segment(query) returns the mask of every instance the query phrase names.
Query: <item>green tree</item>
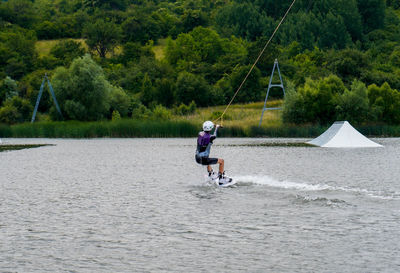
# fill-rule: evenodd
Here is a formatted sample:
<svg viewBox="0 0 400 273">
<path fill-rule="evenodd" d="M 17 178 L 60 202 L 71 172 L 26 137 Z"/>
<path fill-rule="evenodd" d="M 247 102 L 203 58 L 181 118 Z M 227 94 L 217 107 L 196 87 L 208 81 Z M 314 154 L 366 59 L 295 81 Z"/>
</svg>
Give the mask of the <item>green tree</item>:
<svg viewBox="0 0 400 273">
<path fill-rule="evenodd" d="M 345 23 L 343 19 L 340 15 L 335 15 L 331 12 L 328 12 L 325 19 L 323 24 L 321 24 L 321 32 L 320 32 L 318 44 L 320 48 L 329 48 L 342 49 L 351 43 L 351 39 L 350 35 L 347 30 Z"/>
<path fill-rule="evenodd" d="M 226 76 L 217 81 L 212 91 L 213 102 L 217 105 L 222 105 L 229 102 L 233 96 L 235 94 L 234 93 L 230 77 Z"/>
<path fill-rule="evenodd" d="M 392 124 L 396 124 L 400 123 L 400 92 L 396 90 L 392 89 L 388 83 L 385 83 L 380 87 L 374 84 L 368 86 L 368 96 L 372 113 L 376 121 L 380 122 L 384 122 Z"/>
<path fill-rule="evenodd" d="M 110 97 L 110 111 L 112 114 L 115 110 L 116 111 L 123 117 L 127 117 L 128 115 L 130 104 L 130 99 L 128 95 L 122 89 L 118 87 L 114 87 L 111 92 Z"/>
<path fill-rule="evenodd" d="M 291 80 L 297 85 L 303 85 L 305 82 L 307 77 L 318 78 L 326 77 L 332 73 L 327 69 L 326 65 L 327 61 L 326 59 L 326 55 L 323 51 L 318 48 L 314 48 L 314 50 L 310 51 L 306 50 L 306 51 L 297 55 L 289 61 L 289 67 L 292 67 L 294 71 L 292 73 Z M 281 71 L 285 71 L 285 75 L 287 73 L 285 68 L 283 66 Z"/>
<path fill-rule="evenodd" d="M 0 123 L 12 124 L 17 123 L 20 119 L 21 116 L 16 107 L 15 107 L 11 105 L 7 105 L 0 108 Z"/>
<path fill-rule="evenodd" d="M 212 103 L 210 94 L 211 88 L 207 83 L 203 77 L 191 73 L 185 72 L 181 72 L 178 77 L 176 84 L 176 97 L 178 103 L 183 103 L 187 105 L 193 101 L 198 105 L 203 106 L 207 106 Z"/>
<path fill-rule="evenodd" d="M 400 66 L 400 47 L 399 47 L 394 50 L 393 51 L 389 58 L 389 60 L 391 64 L 392 65 L 398 67 Z"/>
<path fill-rule="evenodd" d="M 148 106 L 153 102 L 156 100 L 156 91 L 153 85 L 153 83 L 151 79 L 150 78 L 148 73 L 145 73 L 143 79 L 141 89 L 141 99 L 143 103 L 147 106 Z"/>
<path fill-rule="evenodd" d="M 20 122 L 29 121 L 32 115 L 33 109 L 33 107 L 29 101 L 18 96 L 14 96 L 13 98 L 5 102 L 5 105 L 9 105 L 8 104 L 13 106 L 16 107 L 21 116 Z"/>
<path fill-rule="evenodd" d="M 9 0 L 5 2 L 3 0 L 0 4 L 0 9 L 3 9 L 0 13 L 5 21 L 18 25 L 24 28 L 30 28 L 37 19 L 33 7 L 32 1 L 26 0 Z"/>
<path fill-rule="evenodd" d="M 60 60 L 62 65 L 69 65 L 72 61 L 74 59 L 78 57 L 82 57 L 86 52 L 84 48 L 82 47 L 81 43 L 73 41 L 74 40 L 64 40 L 66 41 L 61 41 L 54 46 L 52 48 L 50 52 L 54 57 Z"/>
<path fill-rule="evenodd" d="M 155 83 L 156 89 L 156 101 L 161 104 L 165 106 L 170 107 L 174 104 L 176 100 L 175 95 L 175 80 L 171 78 L 167 78 L 163 77 L 165 78 L 157 79 Z"/>
<path fill-rule="evenodd" d="M 2 83 L 0 86 L 0 105 L 1 103 L 1 98 L 3 98 L 5 100 L 11 99 L 16 96 L 18 96 L 18 87 L 16 81 L 7 76 L 2 82 Z"/>
<path fill-rule="evenodd" d="M 222 7 L 216 16 L 216 20 L 219 31 L 229 38 L 232 35 L 240 36 L 249 40 L 255 40 L 264 34 L 272 34 L 274 20 L 264 14 L 259 12 L 253 4 L 246 2 L 238 4 L 234 2 L 233 4 Z"/>
<path fill-rule="evenodd" d="M 18 28 L 12 28 L 5 32 L 0 32 L 0 71 L 2 71 L 6 74 L 15 79 L 19 79 L 28 72 L 33 70 L 37 58 L 37 54 L 35 50 L 35 45 L 36 39 L 33 31 L 28 31 Z"/>
<path fill-rule="evenodd" d="M 256 66 L 252 72 L 249 76 L 235 99 L 235 102 L 252 102 L 261 100 L 261 95 L 263 91 L 261 87 L 261 81 L 260 83 L 261 76 L 261 72 Z M 240 66 L 234 70 L 230 78 L 232 90 L 237 90 L 246 76 L 249 71 L 251 66 Z"/>
<path fill-rule="evenodd" d="M 159 9 L 156 11 L 152 12 L 151 17 L 157 22 L 158 30 L 158 35 L 161 37 L 166 37 L 171 36 L 172 38 L 176 38 L 178 34 L 184 32 L 184 28 L 180 19 L 179 16 L 172 11 L 168 9 Z M 154 25 L 154 29 L 156 29 Z"/>
<path fill-rule="evenodd" d="M 306 81 L 304 87 L 299 88 L 298 93 L 293 92 L 289 92 L 284 106 L 283 118 L 284 122 L 302 123 L 308 122 L 318 124 L 328 124 L 335 120 L 336 114 L 336 108 L 338 104 L 339 97 L 346 91 L 346 89 L 341 79 L 334 75 L 318 80 L 313 80 L 309 78 Z"/>
<path fill-rule="evenodd" d="M 83 6 L 90 9 L 100 8 L 105 9 L 117 9 L 122 10 L 126 9 L 128 2 L 125 0 L 82 0 Z"/>
<path fill-rule="evenodd" d="M 155 55 L 152 49 L 153 44 L 149 44 L 145 46 L 141 46 L 141 44 L 132 42 L 129 42 L 123 45 L 123 52 L 121 55 L 120 59 L 121 63 L 128 64 L 126 63 L 133 62 L 137 62 L 143 57 L 147 57 L 154 58 Z"/>
<path fill-rule="evenodd" d="M 126 67 L 121 69 L 117 71 L 116 77 L 119 77 L 118 81 L 116 81 L 122 88 L 131 94 L 135 94 L 141 92 L 143 89 L 143 81 L 145 74 L 147 74 L 152 85 L 154 85 L 156 80 L 165 76 L 166 77 L 174 76 L 175 71 L 172 68 L 168 63 L 155 60 L 154 57 L 148 57 L 142 56 L 138 62 L 128 62 Z"/>
<path fill-rule="evenodd" d="M 39 39 L 56 39 L 61 37 L 61 32 L 60 28 L 56 23 L 48 21 L 43 21 L 36 26 L 36 32 Z"/>
<path fill-rule="evenodd" d="M 196 27 L 198 26 L 202 26 L 206 25 L 207 21 L 207 18 L 205 14 L 201 11 L 200 10 L 186 9 L 183 14 L 181 19 L 183 26 L 183 32 L 188 32 L 192 30 Z"/>
<path fill-rule="evenodd" d="M 161 31 L 160 22 L 157 22 L 153 17 L 142 14 L 135 14 L 134 16 L 130 17 L 123 22 L 121 26 L 122 27 L 123 39 L 126 42 L 138 42 L 142 44 L 146 43 L 150 40 L 157 40 L 160 36 Z"/>
<path fill-rule="evenodd" d="M 177 71 L 184 71 L 196 74 L 201 74 L 210 84 L 214 84 L 225 74 L 230 74 L 235 66 L 241 63 L 245 62 L 247 52 L 243 40 L 235 39 L 230 40 L 221 38 L 218 33 L 211 29 L 202 27 L 197 27 L 192 32 L 185 34 L 180 34 L 175 41 L 168 39 L 166 51 L 166 60 L 175 67 Z"/>
<path fill-rule="evenodd" d="M 360 13 L 358 7 L 358 0 L 321 0 L 319 1 L 315 1 L 312 6 L 312 11 L 316 16 L 320 18 L 320 22 L 323 26 L 326 22 L 326 19 L 328 19 L 328 14 L 330 13 L 335 16 L 342 18 L 345 26 L 346 31 L 350 34 L 353 40 L 359 40 L 362 36 L 362 21 Z M 325 34 L 322 29 L 321 35 Z"/>
<path fill-rule="evenodd" d="M 166 50 L 166 59 L 172 64 L 176 64 L 180 61 L 183 61 L 199 65 L 204 62 L 205 63 L 213 64 L 220 58 L 233 48 L 235 47 L 226 40 L 222 39 L 217 32 L 211 29 L 202 27 L 197 27 L 192 32 L 185 34 L 180 34 L 175 41 L 169 40 Z"/>
<path fill-rule="evenodd" d="M 336 107 L 337 115 L 337 120 L 346 120 L 352 123 L 361 123 L 367 121 L 369 113 L 369 103 L 367 87 L 366 88 L 365 84 L 357 80 L 354 80 L 351 86 L 351 90 L 345 90 L 343 94 L 338 98 L 338 106 Z"/>
<path fill-rule="evenodd" d="M 400 7 L 400 0 L 387 0 L 386 2 L 387 6 L 393 7 L 395 9 L 399 9 Z"/>
<path fill-rule="evenodd" d="M 8 124 L 12 124 L 20 122 L 28 121 L 31 117 L 33 110 L 33 108 L 29 101 L 20 97 L 16 96 L 13 97 L 5 101 L 4 106 L 0 108 L 0 122 L 6 123 Z"/>
<path fill-rule="evenodd" d="M 288 123 L 301 124 L 307 122 L 307 112 L 302 94 L 298 93 L 295 88 L 294 83 L 288 82 L 286 86 L 286 94 L 282 111 L 282 119 L 284 123 Z"/>
<path fill-rule="evenodd" d="M 302 49 L 308 49 L 312 50 L 316 45 L 317 40 L 320 35 L 321 22 L 314 13 L 298 12 L 287 18 L 287 22 L 281 26 L 280 30 L 277 34 L 277 39 L 280 43 L 284 45 L 288 45 L 294 41 L 298 41 Z"/>
<path fill-rule="evenodd" d="M 358 0 L 358 6 L 360 13 L 362 17 L 362 21 L 365 29 L 364 29 L 366 33 L 367 33 L 373 30 L 383 27 L 385 18 L 385 12 L 386 6 L 385 1 L 379 0 Z"/>
<path fill-rule="evenodd" d="M 101 58 L 105 58 L 107 53 L 112 52 L 117 45 L 121 37 L 121 28 L 113 22 L 108 22 L 99 18 L 95 23 L 86 25 L 83 31 L 86 38 L 86 42 L 89 48 L 93 51 L 97 52 Z"/>
<path fill-rule="evenodd" d="M 89 55 L 85 55 L 84 57 L 75 59 L 68 69 L 61 67 L 56 70 L 52 79 L 52 83 L 54 88 L 55 94 L 60 105 L 64 118 L 69 119 L 86 120 L 88 121 L 101 119 L 108 115 L 109 111 L 110 96 L 114 87 L 106 80 L 104 73 L 101 67 L 95 63 Z M 57 118 L 53 108 L 52 115 L 53 120 Z"/>
<path fill-rule="evenodd" d="M 327 61 L 329 69 L 334 73 L 343 79 L 346 83 L 350 83 L 354 79 L 359 79 L 364 71 L 368 70 L 370 66 L 370 61 L 366 55 L 362 52 L 358 50 L 354 49 L 346 49 L 339 52 L 332 50 L 327 54 Z"/>
</svg>

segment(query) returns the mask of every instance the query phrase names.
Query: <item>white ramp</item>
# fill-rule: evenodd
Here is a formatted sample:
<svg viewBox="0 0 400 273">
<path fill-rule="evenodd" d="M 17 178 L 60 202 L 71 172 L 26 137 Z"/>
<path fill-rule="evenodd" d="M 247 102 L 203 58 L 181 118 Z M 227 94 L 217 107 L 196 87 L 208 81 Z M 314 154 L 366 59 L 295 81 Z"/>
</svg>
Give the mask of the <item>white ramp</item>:
<svg viewBox="0 0 400 273">
<path fill-rule="evenodd" d="M 306 143 L 321 147 L 342 148 L 350 148 L 373 147 L 384 147 L 370 140 L 360 133 L 346 121 L 340 121 L 334 123 L 330 128 L 321 135 L 313 140 Z"/>
</svg>

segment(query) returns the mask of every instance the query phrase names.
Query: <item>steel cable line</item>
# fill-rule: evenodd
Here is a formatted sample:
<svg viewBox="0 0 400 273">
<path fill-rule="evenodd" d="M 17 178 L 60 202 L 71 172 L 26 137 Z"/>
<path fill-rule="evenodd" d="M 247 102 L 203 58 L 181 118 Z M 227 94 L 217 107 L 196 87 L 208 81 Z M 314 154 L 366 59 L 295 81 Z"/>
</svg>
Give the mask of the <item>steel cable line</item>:
<svg viewBox="0 0 400 273">
<path fill-rule="evenodd" d="M 221 120 L 221 124 L 222 126 L 223 117 L 230 106 L 241 89 L 256 65 L 267 48 L 271 42 L 277 32 L 289 13 L 296 1 L 297 0 L 293 0 L 293 1 L 284 15 L 271 36 L 264 47 L 260 53 L 252 66 L 242 82 L 235 93 L 234 94 L 231 100 L 221 115 L 218 119 L 214 120 L 214 124 L 216 121 Z"/>
</svg>

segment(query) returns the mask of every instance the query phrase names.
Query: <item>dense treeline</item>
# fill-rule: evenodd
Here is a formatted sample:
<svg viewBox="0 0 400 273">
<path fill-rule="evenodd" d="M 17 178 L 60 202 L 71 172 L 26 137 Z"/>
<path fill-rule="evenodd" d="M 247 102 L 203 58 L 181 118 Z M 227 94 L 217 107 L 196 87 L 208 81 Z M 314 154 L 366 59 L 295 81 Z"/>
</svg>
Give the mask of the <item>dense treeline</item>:
<svg viewBox="0 0 400 273">
<path fill-rule="evenodd" d="M 196 107 L 227 104 L 289 5 L 291 0 L 166 1 L 162 0 L 2 0 L 0 4 L 0 122 L 11 124 L 30 120 L 41 82 L 45 73 L 49 74 L 65 120 L 98 120 L 131 117 L 138 119 L 168 119 L 172 113 L 185 114 L 195 111 Z M 355 123 L 376 122 L 400 124 L 400 27 L 400 0 L 298 0 L 279 32 L 238 95 L 236 102 L 260 101 L 264 97 L 274 59 L 278 57 L 288 91 L 282 118 L 287 123 L 302 123 L 327 124 L 336 119 L 347 119 Z M 40 119 L 61 120 L 48 93 L 44 92 L 39 108 Z M 37 41 L 59 39 L 48 54 L 39 54 L 35 48 Z"/>
</svg>

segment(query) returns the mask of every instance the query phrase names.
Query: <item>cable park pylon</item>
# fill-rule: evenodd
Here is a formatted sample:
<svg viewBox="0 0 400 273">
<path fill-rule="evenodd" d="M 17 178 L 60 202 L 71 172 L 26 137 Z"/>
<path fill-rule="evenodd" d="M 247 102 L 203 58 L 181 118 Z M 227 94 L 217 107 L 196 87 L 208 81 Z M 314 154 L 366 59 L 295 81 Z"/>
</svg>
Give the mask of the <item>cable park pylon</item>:
<svg viewBox="0 0 400 273">
<path fill-rule="evenodd" d="M 283 92 L 283 96 L 285 97 L 285 90 L 281 74 L 279 67 L 279 64 L 277 59 L 275 59 L 275 60 L 269 83 L 267 93 L 265 100 L 264 105 L 261 116 L 259 124 L 259 126 L 261 126 L 263 117 L 265 111 L 270 110 L 279 110 L 283 108 L 281 107 L 275 107 L 267 108 L 267 102 L 270 90 L 271 90 L 271 88 L 277 87 L 281 88 Z M 281 84 L 274 84 L 272 83 L 275 71 L 276 69 L 278 72 L 280 83 Z"/>
<path fill-rule="evenodd" d="M 61 117 L 62 118 L 63 118 L 58 102 L 57 102 L 55 94 L 52 86 L 48 78 L 47 74 L 45 74 L 40 89 L 35 106 L 31 121 L 32 124 L 35 120 L 38 108 L 41 98 L 46 80 L 47 80 L 48 85 L 52 96 L 57 110 Z"/>
<path fill-rule="evenodd" d="M 232 98 L 227 106 L 219 118 L 218 118 L 213 122 L 221 121 L 221 126 L 223 121 L 223 117 L 230 106 L 241 89 L 258 62 L 265 51 L 271 42 L 277 32 L 291 10 L 294 5 L 296 1 L 297 0 L 293 0 L 291 4 L 286 12 L 277 26 L 269 39 L 262 50 L 261 51 L 257 58 L 242 82 L 234 94 Z"/>
</svg>

